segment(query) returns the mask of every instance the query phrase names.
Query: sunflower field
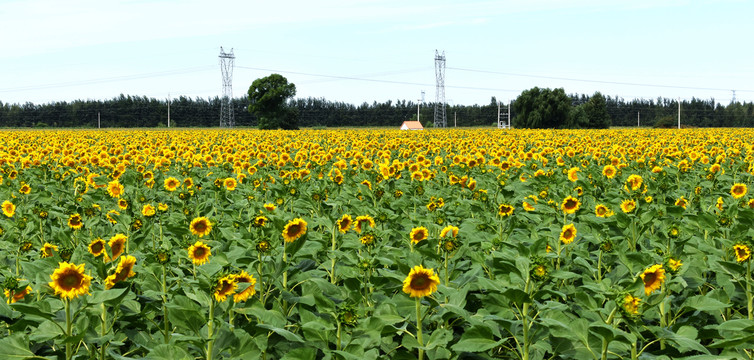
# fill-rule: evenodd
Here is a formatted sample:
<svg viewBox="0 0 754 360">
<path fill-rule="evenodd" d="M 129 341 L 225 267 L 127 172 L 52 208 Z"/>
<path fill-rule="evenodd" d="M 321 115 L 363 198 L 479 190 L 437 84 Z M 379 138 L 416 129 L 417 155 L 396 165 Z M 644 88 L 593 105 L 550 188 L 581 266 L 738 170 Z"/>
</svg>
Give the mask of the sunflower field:
<svg viewBox="0 0 754 360">
<path fill-rule="evenodd" d="M 751 259 L 754 218 L 754 129 L 621 130 L 442 130 L 407 132 L 384 130 L 202 130 L 112 130 L 2 131 L 0 138 L 0 274 L 4 301 L 0 301 L 0 359 L 386 359 L 750 359 L 754 357 L 754 300 Z"/>
</svg>

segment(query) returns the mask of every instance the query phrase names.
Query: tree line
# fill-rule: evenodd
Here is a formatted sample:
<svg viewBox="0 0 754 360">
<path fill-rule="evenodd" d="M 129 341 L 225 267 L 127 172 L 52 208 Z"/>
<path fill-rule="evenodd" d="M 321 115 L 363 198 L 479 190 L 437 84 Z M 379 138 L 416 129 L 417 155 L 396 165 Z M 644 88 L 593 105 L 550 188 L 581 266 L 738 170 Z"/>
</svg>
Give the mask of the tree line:
<svg viewBox="0 0 754 360">
<path fill-rule="evenodd" d="M 121 95 L 110 100 L 79 100 L 68 102 L 10 104 L 0 101 L 0 127 L 13 128 L 45 127 L 92 128 L 103 127 L 129 128 L 134 127 L 167 127 L 168 111 L 168 100 L 141 96 Z M 553 127 L 558 128 L 620 126 L 636 126 L 638 121 L 641 126 L 672 126 L 677 123 L 678 100 L 665 98 L 625 100 L 619 97 L 573 94 L 567 95 L 560 89 L 538 89 L 542 92 L 555 93 L 560 102 L 565 100 L 566 115 L 556 123 L 549 122 L 553 116 L 540 111 L 538 124 L 524 121 L 524 111 L 521 107 L 531 89 L 522 93 L 511 107 L 512 127 Z M 399 126 L 403 121 L 416 120 L 418 102 L 403 100 L 354 104 L 310 97 L 290 99 L 285 105 L 298 111 L 298 127 L 324 127 Z M 717 104 L 714 99 L 681 100 L 681 123 L 686 126 L 709 127 L 754 127 L 754 102 L 736 102 L 725 105 Z M 216 127 L 220 125 L 221 98 L 191 98 L 183 96 L 169 101 L 171 126 L 190 127 Z M 489 103 L 484 105 L 448 105 L 446 109 L 448 127 L 491 126 L 497 122 L 498 106 L 496 98 L 492 97 Z M 234 110 L 235 125 L 242 127 L 258 127 L 259 120 L 248 111 L 249 97 L 232 98 L 231 105 Z M 419 105 L 419 119 L 426 126 L 431 126 L 434 112 L 434 103 L 429 102 Z M 591 124 L 596 118 L 605 123 Z M 507 111 L 504 104 L 501 109 Z"/>
</svg>

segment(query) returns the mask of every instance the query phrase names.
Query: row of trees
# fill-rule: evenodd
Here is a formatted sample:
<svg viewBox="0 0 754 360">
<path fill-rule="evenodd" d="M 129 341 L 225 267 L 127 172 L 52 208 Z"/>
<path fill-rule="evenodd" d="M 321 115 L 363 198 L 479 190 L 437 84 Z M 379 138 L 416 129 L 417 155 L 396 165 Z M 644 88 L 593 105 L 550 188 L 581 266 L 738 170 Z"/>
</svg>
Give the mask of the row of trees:
<svg viewBox="0 0 754 360">
<path fill-rule="evenodd" d="M 603 96 L 598 93 L 591 96 L 581 95 L 566 95 L 562 89 L 533 89 L 525 91 L 514 103 L 511 110 L 513 127 L 541 128 L 545 127 L 566 128 L 621 126 L 637 126 L 637 119 L 643 127 L 677 121 L 678 100 L 663 98 L 652 100 L 639 99 L 627 101 L 618 97 Z M 7 104 L 0 102 L 0 127 L 98 127 L 98 117 L 102 127 L 158 127 L 167 125 L 168 113 L 168 101 L 144 97 L 123 95 L 109 100 L 79 100 L 72 102 L 57 102 L 45 104 Z M 404 100 L 367 103 L 357 105 L 318 98 L 297 98 L 284 102 L 287 108 L 298 112 L 298 127 L 399 126 L 403 121 L 416 119 L 418 103 Z M 681 101 L 681 121 L 684 125 L 703 127 L 754 127 L 754 103 L 733 103 L 726 105 L 716 104 L 714 99 Z M 195 98 L 181 97 L 170 101 L 171 126 L 192 127 L 213 127 L 219 125 L 221 98 Z M 490 126 L 497 122 L 498 106 L 495 97 L 487 105 L 455 105 L 447 107 L 447 126 Z M 260 120 L 248 111 L 250 102 L 248 97 L 232 99 L 236 126 L 257 127 Z M 426 103 L 419 106 L 421 122 L 426 126 L 433 120 L 434 103 Z M 533 101 L 537 98 L 556 99 L 555 105 Z"/>
</svg>

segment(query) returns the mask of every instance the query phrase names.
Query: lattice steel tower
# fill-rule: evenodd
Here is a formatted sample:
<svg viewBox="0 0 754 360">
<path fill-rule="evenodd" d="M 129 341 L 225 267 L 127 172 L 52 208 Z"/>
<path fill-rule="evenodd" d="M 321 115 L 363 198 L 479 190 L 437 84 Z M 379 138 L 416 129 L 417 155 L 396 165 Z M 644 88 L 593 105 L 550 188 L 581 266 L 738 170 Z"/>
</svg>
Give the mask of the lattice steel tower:
<svg viewBox="0 0 754 360">
<path fill-rule="evenodd" d="M 446 60 L 444 50 L 441 55 L 436 49 L 435 60 L 436 88 L 436 98 L 434 110 L 434 126 L 444 128 L 447 126 L 445 93 L 445 74 Z"/>
<path fill-rule="evenodd" d="M 233 49 L 228 53 L 225 52 L 221 46 L 221 51 L 219 55 L 222 75 L 223 88 L 223 92 L 221 100 L 221 108 L 220 127 L 226 127 L 230 128 L 234 127 L 234 114 L 232 104 L 233 95 L 232 94 L 232 77 L 235 57 L 233 53 Z"/>
</svg>

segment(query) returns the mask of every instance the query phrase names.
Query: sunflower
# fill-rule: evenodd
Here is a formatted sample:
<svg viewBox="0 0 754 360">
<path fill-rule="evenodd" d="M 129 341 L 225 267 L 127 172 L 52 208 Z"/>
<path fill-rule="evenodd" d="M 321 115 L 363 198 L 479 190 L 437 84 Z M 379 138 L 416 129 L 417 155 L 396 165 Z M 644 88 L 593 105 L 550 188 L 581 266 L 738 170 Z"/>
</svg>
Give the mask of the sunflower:
<svg viewBox="0 0 754 360">
<path fill-rule="evenodd" d="M 265 253 L 271 250 L 272 246 L 268 240 L 262 239 L 257 242 L 256 247 L 257 251 L 261 253 Z"/>
<path fill-rule="evenodd" d="M 305 234 L 307 230 L 307 225 L 306 221 L 301 218 L 297 218 L 288 222 L 285 226 L 282 232 L 282 235 L 286 243 L 287 242 L 292 242 L 299 238 Z"/>
<path fill-rule="evenodd" d="M 273 211 L 277 208 L 276 207 L 274 204 L 270 203 L 266 203 L 262 206 L 268 211 Z"/>
<path fill-rule="evenodd" d="M 336 224 L 339 232 L 344 233 L 346 233 L 350 228 L 353 222 L 353 220 L 351 216 L 347 214 L 345 214 L 338 220 L 337 220 Z"/>
<path fill-rule="evenodd" d="M 193 179 L 190 177 L 186 177 L 188 178 L 184 178 L 183 182 L 183 186 L 188 189 L 189 188 L 193 187 L 194 183 Z"/>
<path fill-rule="evenodd" d="M 53 250 L 58 252 L 58 246 L 49 243 L 45 243 L 42 247 L 40 251 L 41 254 L 40 254 L 42 258 L 52 257 L 53 255 Z"/>
<path fill-rule="evenodd" d="M 634 315 L 638 315 L 639 311 L 639 307 L 642 299 L 633 296 L 630 294 L 626 294 L 622 301 L 621 306 L 625 314 L 632 316 Z"/>
<path fill-rule="evenodd" d="M 629 213 L 633 211 L 636 207 L 636 202 L 632 199 L 628 199 L 623 201 L 620 205 L 621 210 L 625 213 Z"/>
<path fill-rule="evenodd" d="M 115 260 L 117 258 L 124 252 L 125 248 L 125 244 L 127 240 L 127 236 L 123 234 L 119 233 L 110 238 L 111 239 L 107 242 L 110 247 L 112 255 L 109 261 Z"/>
<path fill-rule="evenodd" d="M 616 176 L 617 172 L 616 168 L 611 164 L 607 164 L 609 165 L 605 165 L 602 171 L 602 174 L 606 177 L 610 179 L 612 179 Z"/>
<path fill-rule="evenodd" d="M 355 220 L 354 229 L 357 233 L 361 233 L 361 232 L 363 228 L 364 224 L 368 224 L 371 228 L 375 227 L 375 222 L 373 218 L 369 215 L 362 215 L 357 217 Z"/>
<path fill-rule="evenodd" d="M 669 258 L 667 262 L 667 264 L 668 268 L 671 273 L 676 273 L 680 268 L 683 264 L 681 261 L 673 258 Z"/>
<path fill-rule="evenodd" d="M 120 184 L 118 180 L 110 181 L 107 185 L 107 191 L 109 195 L 113 198 L 118 198 L 123 194 L 124 190 L 124 185 Z"/>
<path fill-rule="evenodd" d="M 254 227 L 264 227 L 265 225 L 269 220 L 268 218 L 262 215 L 260 215 L 255 217 L 252 223 Z"/>
<path fill-rule="evenodd" d="M 733 246 L 733 249 L 736 257 L 736 261 L 738 262 L 742 262 L 750 259 L 751 255 L 751 251 L 750 247 L 746 244 L 742 244 L 740 243 Z"/>
<path fill-rule="evenodd" d="M 578 176 L 577 171 L 578 173 L 579 169 L 578 167 L 573 167 L 567 171 L 567 176 L 569 181 L 570 180 L 571 182 L 575 182 L 578 180 Z"/>
<path fill-rule="evenodd" d="M 137 275 L 133 272 L 133 268 L 136 262 L 136 258 L 132 256 L 129 255 L 121 257 L 121 258 L 114 274 L 108 276 L 105 280 L 105 288 L 110 289 L 117 283 L 131 277 Z"/>
<path fill-rule="evenodd" d="M 642 187 L 641 186 L 643 182 L 643 180 L 641 176 L 635 174 L 631 174 L 626 181 L 626 186 L 627 190 L 629 188 L 633 191 L 637 190 Z"/>
<path fill-rule="evenodd" d="M 506 204 L 500 204 L 498 208 L 498 214 L 503 217 L 509 216 L 513 214 L 514 208 L 513 206 Z"/>
<path fill-rule="evenodd" d="M 201 238 L 202 237 L 209 234 L 212 229 L 212 225 L 209 219 L 205 217 L 197 217 L 191 221 L 189 228 L 192 234 L 196 235 Z"/>
<path fill-rule="evenodd" d="M 105 249 L 105 245 L 106 245 L 105 241 L 101 238 L 96 238 L 89 243 L 88 247 L 88 251 L 93 255 L 96 257 L 101 256 L 104 252 L 106 255 Z"/>
<path fill-rule="evenodd" d="M 428 235 L 428 230 L 427 228 L 422 226 L 422 227 L 413 228 L 410 233 L 410 239 L 413 244 L 417 244 L 423 240 L 427 239 Z"/>
<path fill-rule="evenodd" d="M 253 275 L 249 274 L 245 271 L 241 271 L 240 273 L 234 275 L 236 283 L 241 284 L 248 284 L 248 287 L 236 293 L 233 297 L 233 301 L 237 303 L 245 301 L 251 297 L 256 293 L 255 286 L 257 281 Z"/>
<path fill-rule="evenodd" d="M 658 289 L 660 289 L 665 280 L 665 271 L 662 264 L 656 264 L 648 268 L 641 273 L 640 276 L 644 283 L 645 294 L 648 296 L 653 292 Z"/>
<path fill-rule="evenodd" d="M 209 261 L 209 256 L 211 256 L 211 248 L 207 245 L 200 241 L 198 241 L 191 245 L 188 249 L 188 256 L 192 261 L 196 265 L 201 265 Z"/>
<path fill-rule="evenodd" d="M 84 294 L 88 294 L 91 281 L 91 276 L 85 274 L 85 269 L 84 264 L 77 265 L 66 262 L 60 262 L 58 267 L 51 276 L 52 281 L 47 284 L 54 290 L 55 295 L 59 295 L 63 298 L 72 299 Z"/>
<path fill-rule="evenodd" d="M 441 231 L 440 236 L 442 238 L 449 234 L 453 237 L 457 237 L 459 229 L 460 228 L 450 225 L 448 225 Z"/>
<path fill-rule="evenodd" d="M 368 232 L 359 238 L 359 241 L 365 246 L 371 246 L 373 245 L 375 240 L 375 235 L 370 232 Z"/>
<path fill-rule="evenodd" d="M 29 185 L 23 182 L 19 190 L 19 193 L 26 195 L 28 195 L 31 191 L 31 189 Z"/>
<path fill-rule="evenodd" d="M 225 190 L 231 191 L 235 190 L 237 186 L 237 182 L 236 179 L 229 177 L 230 178 L 226 178 L 223 182 L 223 186 L 227 189 Z"/>
<path fill-rule="evenodd" d="M 561 205 L 561 209 L 567 214 L 572 214 L 576 212 L 580 207 L 581 203 L 579 199 L 571 196 L 567 196 L 563 201 Z"/>
<path fill-rule="evenodd" d="M 675 205 L 678 206 L 679 206 L 685 209 L 687 208 L 688 201 L 684 198 L 686 197 L 681 196 L 680 198 L 676 200 Z"/>
<path fill-rule="evenodd" d="M 747 185 L 739 183 L 735 183 L 731 188 L 730 191 L 731 195 L 736 199 L 738 199 L 746 195 L 748 191 Z"/>
<path fill-rule="evenodd" d="M 438 275 L 434 273 L 433 269 L 427 269 L 420 265 L 411 268 L 410 272 L 403 282 L 403 291 L 411 297 L 422 297 L 431 295 L 433 292 L 437 291 L 437 287 L 440 282 Z"/>
<path fill-rule="evenodd" d="M 181 184 L 179 180 L 174 177 L 169 177 L 164 180 L 164 188 L 168 191 L 172 192 L 176 190 Z"/>
<path fill-rule="evenodd" d="M 156 210 L 154 206 L 150 204 L 145 204 L 142 209 L 142 215 L 146 217 L 151 217 L 155 215 L 156 214 Z"/>
<path fill-rule="evenodd" d="M 123 199 L 120 199 L 118 202 L 118 207 L 122 210 L 126 210 L 128 208 L 128 204 L 127 200 Z"/>
<path fill-rule="evenodd" d="M 158 203 L 157 210 L 161 212 L 166 212 L 168 210 L 169 206 L 167 204 L 163 203 Z"/>
<path fill-rule="evenodd" d="M 14 204 L 7 200 L 2 203 L 2 210 L 4 215 L 9 218 L 14 216 L 16 208 Z"/>
<path fill-rule="evenodd" d="M 614 213 L 606 206 L 602 204 L 597 204 L 595 207 L 595 214 L 597 217 L 601 217 L 605 218 L 614 215 Z"/>
<path fill-rule="evenodd" d="M 235 275 L 227 275 L 219 279 L 213 290 L 213 295 L 216 301 L 221 302 L 225 301 L 229 295 L 233 295 L 238 287 Z"/>
<path fill-rule="evenodd" d="M 577 232 L 576 228 L 573 224 L 563 225 L 560 235 L 559 240 L 566 244 L 566 245 L 572 243 L 576 236 Z"/>
<path fill-rule="evenodd" d="M 12 304 L 16 302 L 20 301 L 24 299 L 26 295 L 30 294 L 32 292 L 32 288 L 30 286 L 26 286 L 23 290 L 19 291 L 19 289 L 5 289 L 4 292 L 6 299 L 7 304 Z"/>
<path fill-rule="evenodd" d="M 523 209 L 528 212 L 533 211 L 535 210 L 534 206 L 529 203 L 530 202 L 524 201 L 522 204 Z"/>
</svg>

